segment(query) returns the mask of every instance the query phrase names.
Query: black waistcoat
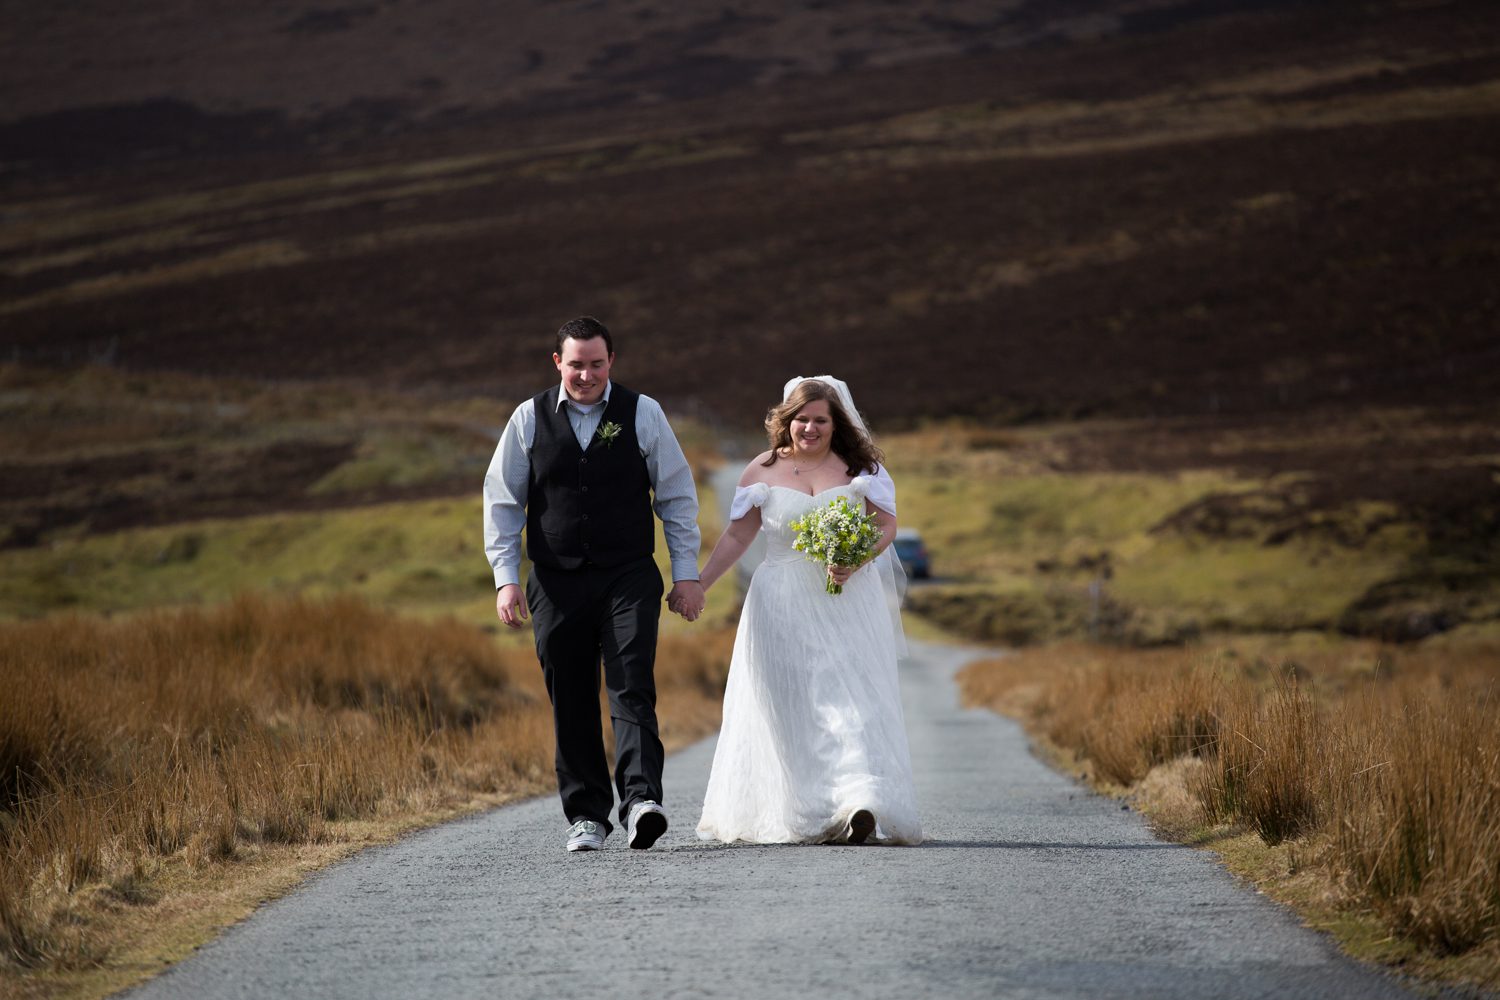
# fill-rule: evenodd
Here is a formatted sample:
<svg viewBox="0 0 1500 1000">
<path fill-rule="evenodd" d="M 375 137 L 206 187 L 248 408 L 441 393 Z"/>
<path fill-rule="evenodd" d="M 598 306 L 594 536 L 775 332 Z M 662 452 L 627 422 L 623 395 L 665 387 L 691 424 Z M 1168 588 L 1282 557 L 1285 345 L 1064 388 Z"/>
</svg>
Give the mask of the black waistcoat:
<svg viewBox="0 0 1500 1000">
<path fill-rule="evenodd" d="M 586 450 L 579 447 L 565 408 L 557 406 L 561 385 L 535 395 L 535 435 L 531 451 L 527 507 L 527 552 L 534 564 L 557 569 L 577 569 L 588 565 L 610 567 L 653 554 L 655 539 L 649 473 L 636 436 L 637 394 L 615 383 L 598 427 L 613 423 L 621 429 L 611 442 L 606 443 L 597 429 Z"/>
</svg>

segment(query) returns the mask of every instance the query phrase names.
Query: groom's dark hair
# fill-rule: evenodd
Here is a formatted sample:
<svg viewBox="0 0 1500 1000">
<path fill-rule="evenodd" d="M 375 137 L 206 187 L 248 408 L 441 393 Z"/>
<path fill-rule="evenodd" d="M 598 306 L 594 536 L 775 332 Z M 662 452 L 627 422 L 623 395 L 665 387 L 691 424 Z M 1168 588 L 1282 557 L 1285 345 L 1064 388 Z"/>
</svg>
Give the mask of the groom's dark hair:
<svg viewBox="0 0 1500 1000">
<path fill-rule="evenodd" d="M 602 337 L 605 342 L 608 353 L 614 354 L 612 338 L 607 328 L 599 321 L 593 317 L 583 316 L 568 321 L 560 327 L 557 333 L 557 346 L 556 351 L 560 356 L 566 339 L 587 340 Z"/>
</svg>

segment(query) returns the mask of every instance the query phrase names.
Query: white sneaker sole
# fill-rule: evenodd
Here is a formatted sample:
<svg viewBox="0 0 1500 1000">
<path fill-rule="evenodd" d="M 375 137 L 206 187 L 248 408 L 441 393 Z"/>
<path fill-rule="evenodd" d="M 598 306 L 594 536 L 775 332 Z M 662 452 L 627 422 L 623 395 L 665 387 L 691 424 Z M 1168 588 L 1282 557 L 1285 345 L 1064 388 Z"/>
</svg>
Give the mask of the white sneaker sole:
<svg viewBox="0 0 1500 1000">
<path fill-rule="evenodd" d="M 645 811 L 638 818 L 628 840 L 630 848 L 640 850 L 649 849 L 668 829 L 668 821 L 664 813 L 653 811 Z"/>
</svg>

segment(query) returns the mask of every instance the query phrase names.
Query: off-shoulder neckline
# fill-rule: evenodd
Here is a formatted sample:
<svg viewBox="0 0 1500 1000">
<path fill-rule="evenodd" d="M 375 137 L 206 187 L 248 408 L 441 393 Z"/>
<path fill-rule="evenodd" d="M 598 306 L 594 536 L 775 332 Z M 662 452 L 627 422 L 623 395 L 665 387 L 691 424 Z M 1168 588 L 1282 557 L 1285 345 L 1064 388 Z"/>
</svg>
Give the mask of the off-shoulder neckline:
<svg viewBox="0 0 1500 1000">
<path fill-rule="evenodd" d="M 750 489 L 757 485 L 763 485 L 770 489 L 781 489 L 814 499 L 832 491 L 848 488 L 853 485 L 854 480 L 849 481 L 851 482 L 827 488 L 814 493 L 809 493 L 797 488 L 779 484 L 761 483 L 750 484 L 746 489 Z"/>
</svg>

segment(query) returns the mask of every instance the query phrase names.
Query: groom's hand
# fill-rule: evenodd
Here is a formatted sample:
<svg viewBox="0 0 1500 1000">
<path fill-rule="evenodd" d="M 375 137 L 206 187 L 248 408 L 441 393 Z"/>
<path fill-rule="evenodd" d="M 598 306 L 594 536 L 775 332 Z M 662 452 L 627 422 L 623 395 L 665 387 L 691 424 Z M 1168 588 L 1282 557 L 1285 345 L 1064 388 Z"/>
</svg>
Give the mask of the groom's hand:
<svg viewBox="0 0 1500 1000">
<path fill-rule="evenodd" d="M 529 612 L 524 595 L 520 587 L 514 584 L 507 584 L 499 589 L 496 603 L 497 615 L 502 623 L 511 628 L 518 630 L 529 616 Z"/>
<path fill-rule="evenodd" d="M 696 621 L 701 614 L 706 604 L 706 595 L 700 582 L 696 580 L 676 580 L 667 597 L 668 608 L 691 622 Z"/>
</svg>

